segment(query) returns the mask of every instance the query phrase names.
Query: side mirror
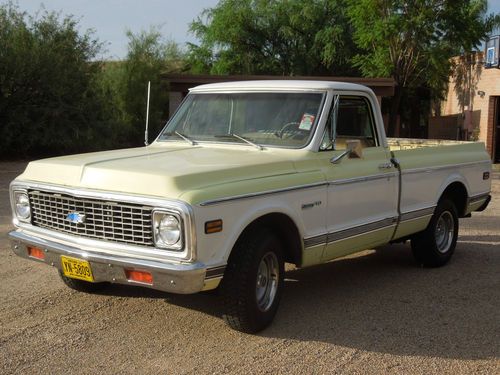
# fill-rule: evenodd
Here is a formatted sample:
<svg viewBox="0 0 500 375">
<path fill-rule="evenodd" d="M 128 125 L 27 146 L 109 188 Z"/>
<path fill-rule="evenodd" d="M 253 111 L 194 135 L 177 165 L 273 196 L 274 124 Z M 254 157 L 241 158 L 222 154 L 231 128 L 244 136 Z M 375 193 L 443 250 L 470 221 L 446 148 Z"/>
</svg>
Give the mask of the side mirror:
<svg viewBox="0 0 500 375">
<path fill-rule="evenodd" d="M 360 140 L 356 139 L 357 140 L 346 140 L 346 145 L 348 150 L 350 150 L 349 158 L 362 158 L 363 154 L 363 150 L 362 145 Z"/>
<path fill-rule="evenodd" d="M 346 140 L 346 150 L 340 154 L 330 159 L 330 162 L 334 164 L 339 164 L 345 156 L 349 156 L 349 158 L 362 158 L 362 154 L 363 156 L 361 141 L 359 140 Z"/>
</svg>

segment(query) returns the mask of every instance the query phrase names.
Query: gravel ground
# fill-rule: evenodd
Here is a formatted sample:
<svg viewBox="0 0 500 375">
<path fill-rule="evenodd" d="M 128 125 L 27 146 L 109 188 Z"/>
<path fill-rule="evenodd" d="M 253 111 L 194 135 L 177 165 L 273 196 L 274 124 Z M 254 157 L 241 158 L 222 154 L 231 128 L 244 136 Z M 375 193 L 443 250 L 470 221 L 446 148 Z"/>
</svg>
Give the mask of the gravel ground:
<svg viewBox="0 0 500 375">
<path fill-rule="evenodd" d="M 285 292 L 274 324 L 262 333 L 254 336 L 238 333 L 224 326 L 217 298 L 207 293 L 184 296 L 161 293 L 145 289 L 113 286 L 97 296 L 75 292 L 62 285 L 54 268 L 17 258 L 9 249 L 7 233 L 11 228 L 8 184 L 26 164 L 2 162 L 0 169 L 0 374 L 74 373 L 85 374 L 193 374 L 286 374 L 290 373 L 313 374 L 500 374 L 500 175 L 493 175 L 493 199 L 488 210 L 461 221 L 461 230 L 456 252 L 450 264 L 440 269 L 422 269 L 414 265 L 408 245 L 392 245 L 333 262 L 323 266 L 287 272 Z"/>
</svg>

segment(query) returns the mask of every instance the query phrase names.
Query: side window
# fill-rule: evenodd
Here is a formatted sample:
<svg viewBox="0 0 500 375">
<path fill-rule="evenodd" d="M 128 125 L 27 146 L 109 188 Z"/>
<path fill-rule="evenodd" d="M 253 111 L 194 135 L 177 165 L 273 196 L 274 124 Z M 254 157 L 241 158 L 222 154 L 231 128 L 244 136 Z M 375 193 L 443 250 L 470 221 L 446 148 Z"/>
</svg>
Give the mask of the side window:
<svg viewBox="0 0 500 375">
<path fill-rule="evenodd" d="M 369 101 L 365 98 L 361 97 L 347 96 L 341 96 L 339 102 L 337 113 L 335 146 L 335 150 L 344 150 L 346 147 L 346 140 L 355 139 L 360 139 L 363 148 L 376 146 L 376 139 L 375 126 Z M 333 123 L 334 112 L 332 112 L 327 124 L 320 150 L 333 150 L 333 143 L 329 138 L 329 130 Z"/>
<path fill-rule="evenodd" d="M 345 141 L 348 139 L 359 139 L 363 147 L 372 147 L 376 146 L 373 117 L 371 111 L 370 105 L 367 99 L 360 97 L 340 97 L 337 121 L 337 128 L 336 149 L 345 149 Z"/>
</svg>

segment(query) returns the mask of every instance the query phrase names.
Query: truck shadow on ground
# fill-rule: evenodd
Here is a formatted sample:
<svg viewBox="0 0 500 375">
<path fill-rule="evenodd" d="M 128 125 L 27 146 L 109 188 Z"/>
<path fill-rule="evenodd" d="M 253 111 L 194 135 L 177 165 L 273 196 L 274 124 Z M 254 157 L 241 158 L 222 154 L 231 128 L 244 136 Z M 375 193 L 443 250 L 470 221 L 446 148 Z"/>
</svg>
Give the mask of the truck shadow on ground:
<svg viewBox="0 0 500 375">
<path fill-rule="evenodd" d="M 324 342 L 366 351 L 402 355 L 428 356 L 461 359 L 479 359 L 498 358 L 500 354 L 499 292 L 500 284 L 498 273 L 500 262 L 500 253 L 495 245 L 471 242 L 458 244 L 456 254 L 448 266 L 437 269 L 424 269 L 414 264 L 408 244 L 387 246 L 362 256 L 343 259 L 320 266 L 287 272 L 285 290 L 278 313 L 272 325 L 259 335 L 263 337 L 308 341 Z M 187 296 L 167 294 L 149 290 L 112 286 L 105 294 L 133 297 L 164 298 L 168 303 L 220 317 L 222 310 L 216 296 L 208 293 Z"/>
</svg>

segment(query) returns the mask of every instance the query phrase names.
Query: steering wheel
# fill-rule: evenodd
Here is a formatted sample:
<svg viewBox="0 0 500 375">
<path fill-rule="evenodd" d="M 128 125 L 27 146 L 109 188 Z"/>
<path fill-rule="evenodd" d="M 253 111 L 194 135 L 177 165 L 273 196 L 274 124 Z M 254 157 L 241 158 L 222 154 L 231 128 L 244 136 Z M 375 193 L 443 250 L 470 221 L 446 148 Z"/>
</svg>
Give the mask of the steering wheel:
<svg viewBox="0 0 500 375">
<path fill-rule="evenodd" d="M 298 126 L 301 124 L 298 122 L 290 122 L 285 124 L 279 129 L 281 130 L 276 131 L 274 134 L 278 137 L 282 139 L 283 139 L 283 135 L 286 129 L 291 126 L 296 125 L 294 126 Z M 288 138 L 291 136 L 287 137 Z"/>
</svg>

